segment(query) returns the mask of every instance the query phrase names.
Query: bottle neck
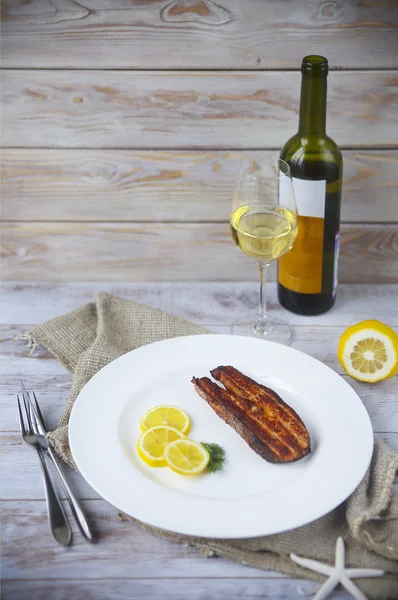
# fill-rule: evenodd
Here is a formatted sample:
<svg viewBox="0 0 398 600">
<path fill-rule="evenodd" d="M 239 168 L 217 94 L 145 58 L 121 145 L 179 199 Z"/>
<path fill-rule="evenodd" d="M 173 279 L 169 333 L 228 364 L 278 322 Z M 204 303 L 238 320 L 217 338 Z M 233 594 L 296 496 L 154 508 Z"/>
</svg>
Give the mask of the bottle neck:
<svg viewBox="0 0 398 600">
<path fill-rule="evenodd" d="M 300 108 L 299 125 L 299 134 L 303 136 L 307 136 L 312 134 L 325 135 L 326 131 L 326 109 L 327 87 L 327 77 L 325 73 L 321 74 L 308 74 L 304 73 L 302 78 Z"/>
</svg>

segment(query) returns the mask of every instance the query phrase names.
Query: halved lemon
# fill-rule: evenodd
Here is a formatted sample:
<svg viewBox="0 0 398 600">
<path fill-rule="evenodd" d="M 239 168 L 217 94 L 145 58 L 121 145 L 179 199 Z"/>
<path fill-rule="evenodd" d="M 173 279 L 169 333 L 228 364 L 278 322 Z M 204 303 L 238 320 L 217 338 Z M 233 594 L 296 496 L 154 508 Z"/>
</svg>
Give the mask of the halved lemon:
<svg viewBox="0 0 398 600">
<path fill-rule="evenodd" d="M 398 372 L 398 336 L 395 331 L 380 321 L 374 320 L 366 320 L 350 327 L 341 336 L 338 348 L 338 357 L 340 362 L 347 374 L 361 381 L 372 383 L 392 377 Z"/>
<path fill-rule="evenodd" d="M 169 444 L 174 441 L 186 437 L 181 432 L 176 429 L 169 426 L 158 426 L 147 430 L 140 435 L 137 444 L 137 452 L 141 459 L 147 464 L 152 467 L 161 467 L 167 465 L 164 455 L 164 451 Z"/>
<path fill-rule="evenodd" d="M 185 434 L 189 433 L 190 425 L 190 419 L 187 413 L 178 407 L 166 405 L 160 405 L 162 406 L 157 406 L 147 411 L 140 420 L 140 427 L 142 432 L 156 426 L 170 426 Z"/>
<path fill-rule="evenodd" d="M 210 459 L 210 454 L 200 443 L 187 439 L 177 439 L 169 444 L 166 448 L 164 453 L 164 457 L 169 467 L 174 471 L 182 475 L 195 475 L 200 473 L 206 469 Z"/>
</svg>

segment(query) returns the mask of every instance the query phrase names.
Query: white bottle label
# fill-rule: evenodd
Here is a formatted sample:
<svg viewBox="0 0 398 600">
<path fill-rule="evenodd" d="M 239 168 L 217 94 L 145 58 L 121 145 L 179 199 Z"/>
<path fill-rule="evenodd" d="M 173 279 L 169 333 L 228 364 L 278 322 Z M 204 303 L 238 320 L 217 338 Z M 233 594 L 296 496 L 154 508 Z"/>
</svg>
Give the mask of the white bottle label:
<svg viewBox="0 0 398 600">
<path fill-rule="evenodd" d="M 315 217 L 320 218 L 324 218 L 325 214 L 326 188 L 326 180 L 305 180 L 292 177 L 297 208 L 299 216 Z"/>
</svg>

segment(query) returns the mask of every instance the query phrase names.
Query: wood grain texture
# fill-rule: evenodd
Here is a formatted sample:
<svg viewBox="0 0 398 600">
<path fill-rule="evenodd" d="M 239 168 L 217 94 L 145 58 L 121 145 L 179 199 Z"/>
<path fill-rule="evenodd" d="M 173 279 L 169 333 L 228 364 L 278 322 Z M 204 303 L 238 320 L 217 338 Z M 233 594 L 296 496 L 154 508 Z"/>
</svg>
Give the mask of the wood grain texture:
<svg viewBox="0 0 398 600">
<path fill-rule="evenodd" d="M 137 526 L 119 519 L 117 509 L 101 499 L 84 501 L 82 504 L 93 525 L 97 543 L 90 545 L 77 530 L 74 520 L 70 519 L 73 535 L 73 546 L 67 549 L 57 546 L 49 533 L 45 503 L 44 499 L 37 501 L 2 501 L 2 572 L 3 578 L 38 579 L 54 579 L 55 572 L 57 580 L 81 578 L 138 578 L 142 577 L 152 579 L 174 577 L 235 577 L 239 572 L 242 577 L 264 578 L 268 575 L 265 571 L 236 564 L 221 557 L 210 561 L 196 549 L 184 545 L 163 540 L 142 530 Z M 43 487 L 40 477 L 36 477 L 36 484 L 39 489 Z M 68 515 L 71 513 L 65 500 L 64 505 Z M 35 538 L 35 544 L 29 543 Z"/>
<path fill-rule="evenodd" d="M 166 282 L 114 282 L 110 283 L 96 282 L 57 283 L 53 282 L 3 282 L 2 307 L 3 336 L 2 341 L 5 354 L 23 355 L 26 351 L 25 344 L 12 339 L 21 332 L 29 330 L 33 326 L 72 310 L 88 302 L 94 301 L 97 294 L 101 291 L 105 291 L 158 308 L 199 324 L 229 326 L 244 314 L 256 309 L 258 304 L 259 284 L 255 282 L 192 282 L 173 284 Z M 336 302 L 333 309 L 325 314 L 314 317 L 305 317 L 284 310 L 276 300 L 276 284 L 270 283 L 268 289 L 268 298 L 269 308 L 276 316 L 288 321 L 291 325 L 303 325 L 307 327 L 330 326 L 346 327 L 354 323 L 353 319 L 364 320 L 371 316 L 387 323 L 392 327 L 398 327 L 398 313 L 395 309 L 398 302 L 398 286 L 385 284 L 374 285 L 362 284 L 339 285 Z M 41 355 L 38 349 L 33 356 Z"/>
<path fill-rule="evenodd" d="M 11 336 L 20 331 L 25 331 L 31 328 L 27 325 L 19 325 L 15 326 L 4 326 L 3 334 L 4 338 L 3 346 L 2 371 L 4 376 L 12 376 L 16 383 L 23 373 L 24 378 L 33 376 L 37 373 L 37 369 L 40 364 L 43 377 L 51 379 L 57 376 L 66 374 L 65 368 L 52 359 L 51 355 L 38 347 L 32 354 L 27 347 L 25 339 L 14 341 Z M 328 365 L 340 374 L 345 373 L 337 360 L 337 349 L 338 341 L 346 326 L 331 327 L 311 325 L 295 325 L 295 334 L 294 347 L 313 356 Z M 233 320 L 231 316 L 230 325 L 202 324 L 217 333 L 229 334 Z M 270 308 L 274 316 L 283 314 Z M 247 308 L 238 315 L 243 316 L 249 312 Z M 11 406 L 15 402 L 11 391 Z M 389 381 L 386 390 L 392 385 Z M 256 306 L 251 309 L 254 314 Z M 357 322 L 356 318 L 350 321 Z M 373 311 L 372 317 L 376 317 Z M 391 319 L 387 322 L 391 324 Z"/>
<path fill-rule="evenodd" d="M 217 281 L 254 281 L 257 277 L 256 264 L 236 249 L 231 240 L 228 223 L 183 224 L 145 223 L 76 223 L 8 222 L 3 224 L 1 251 L 5 279 L 9 280 L 72 281 L 166 281 L 200 280 Z M 398 224 L 342 225 L 339 268 L 339 281 L 348 283 L 361 282 L 398 282 Z M 275 270 L 271 269 L 270 276 L 275 278 Z"/>
<path fill-rule="evenodd" d="M 67 391 L 68 386 L 64 378 L 66 370 L 53 359 L 50 354 L 39 348 L 31 354 L 24 340 L 15 341 L 7 339 L 8 335 L 21 330 L 27 330 L 30 326 L 18 325 L 14 327 L 4 326 L 4 350 L 2 362 L 3 377 L 10 376 L 15 386 L 21 378 L 34 377 L 37 372 L 38 365 L 41 365 L 43 379 L 49 379 L 50 383 L 60 374 L 62 387 L 66 386 Z M 295 339 L 293 343 L 293 347 L 314 357 L 326 364 L 343 376 L 344 371 L 338 361 L 337 356 L 337 348 L 339 339 L 347 326 L 338 326 L 294 325 Z M 380 384 L 375 388 L 380 394 L 380 400 L 384 401 L 390 391 L 394 391 L 395 379 L 393 383 L 389 381 L 384 384 Z M 367 386 L 348 378 L 349 383 L 362 395 L 369 396 L 372 403 L 374 398 Z M 202 324 L 215 333 L 229 334 L 232 322 L 231 318 L 231 325 L 224 325 Z M 377 426 L 379 431 L 389 431 L 390 427 L 386 424 Z M 10 394 L 9 402 L 14 406 L 14 394 L 7 390 L 7 394 Z M 357 322 L 357 318 L 351 318 L 351 323 Z M 377 318 L 374 309 L 371 317 Z M 239 315 L 243 316 L 247 313 L 247 309 Z M 274 316 L 279 313 L 272 310 Z M 387 322 L 394 326 L 389 318 Z M 8 405 L 5 397 L 5 406 Z"/>
<path fill-rule="evenodd" d="M 309 51 L 326 55 L 333 67 L 397 67 L 398 37 L 398 20 L 395 0 L 381 3 L 350 0 L 296 2 L 291 6 L 277 0 L 268 0 L 266 4 L 261 0 L 156 0 L 152 2 L 104 0 L 84 0 L 77 2 L 70 0 L 39 0 L 34 3 L 5 1 L 3 5 L 3 64 L 7 67 L 147 68 L 297 68 L 300 60 Z"/>
<path fill-rule="evenodd" d="M 169 221 L 177 222 L 224 221 L 229 213 L 232 192 L 240 160 L 248 157 L 257 160 L 270 160 L 278 153 L 271 151 L 240 152 L 236 151 L 174 151 L 90 150 L 4 149 L 2 155 L 2 220 L 79 221 Z M 398 220 L 398 204 L 396 198 L 398 183 L 398 150 L 357 152 L 348 150 L 343 152 L 344 166 L 342 222 L 392 222 Z"/>
<path fill-rule="evenodd" d="M 29 146 L 36 147 L 93 148 L 209 148 L 213 149 L 234 148 L 278 148 L 297 130 L 300 89 L 300 73 L 292 72 L 154 72 L 10 70 L 3 73 L 2 91 L 3 145 L 11 147 Z M 389 147 L 398 145 L 398 79 L 396 71 L 371 71 L 334 72 L 329 75 L 328 107 L 328 133 L 342 147 Z"/>
<path fill-rule="evenodd" d="M 80 580 L 71 580 L 59 582 L 45 581 L 27 581 L 6 580 L 3 585 L 4 599 L 21 600 L 26 600 L 28 592 L 29 600 L 69 600 L 74 597 L 75 590 L 80 589 L 81 597 L 90 600 L 125 600 L 130 597 L 136 600 L 170 600 L 240 600 L 244 597 L 248 600 L 290 600 L 299 598 L 303 595 L 312 597 L 319 587 L 319 583 L 283 578 L 279 578 L 263 580 L 250 578 L 225 580 L 219 579 L 172 579 L 168 578 L 155 580 L 133 579 L 114 579 L 90 581 Z M 349 594 L 342 592 L 333 595 L 333 600 L 340 600 L 349 599 Z"/>
<path fill-rule="evenodd" d="M 22 440 L 19 432 L 1 432 L 1 446 L 3 470 L 1 474 L 2 500 L 44 500 L 44 487 L 40 484 L 40 468 L 37 456 Z M 101 498 L 84 479 L 81 475 L 65 464 L 64 469 L 68 482 L 76 496 L 85 501 L 89 500 Z M 65 500 L 65 494 L 63 486 L 59 485 L 57 473 L 50 463 L 49 470 L 60 497 Z M 46 418 L 52 414 L 42 399 L 42 395 L 37 395 Z M 14 410 L 9 413 L 13 413 L 14 419 L 17 418 L 15 396 L 14 394 Z M 61 407 L 56 405 L 59 417 Z M 67 402 L 65 397 L 63 405 Z M 57 388 L 55 384 L 53 390 Z"/>
</svg>

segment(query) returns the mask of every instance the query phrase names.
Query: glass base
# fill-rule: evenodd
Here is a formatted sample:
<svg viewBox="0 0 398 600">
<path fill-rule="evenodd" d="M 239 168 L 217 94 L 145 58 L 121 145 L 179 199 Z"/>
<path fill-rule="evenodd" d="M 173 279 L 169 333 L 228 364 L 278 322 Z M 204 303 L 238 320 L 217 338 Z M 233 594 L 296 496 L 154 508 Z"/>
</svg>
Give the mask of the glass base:
<svg viewBox="0 0 398 600">
<path fill-rule="evenodd" d="M 240 335 L 277 342 L 286 345 L 290 345 L 294 339 L 294 333 L 290 326 L 283 321 L 267 316 L 263 322 L 261 328 L 256 326 L 258 318 L 258 313 L 246 316 L 239 320 L 232 326 L 231 330 L 234 335 Z"/>
</svg>

